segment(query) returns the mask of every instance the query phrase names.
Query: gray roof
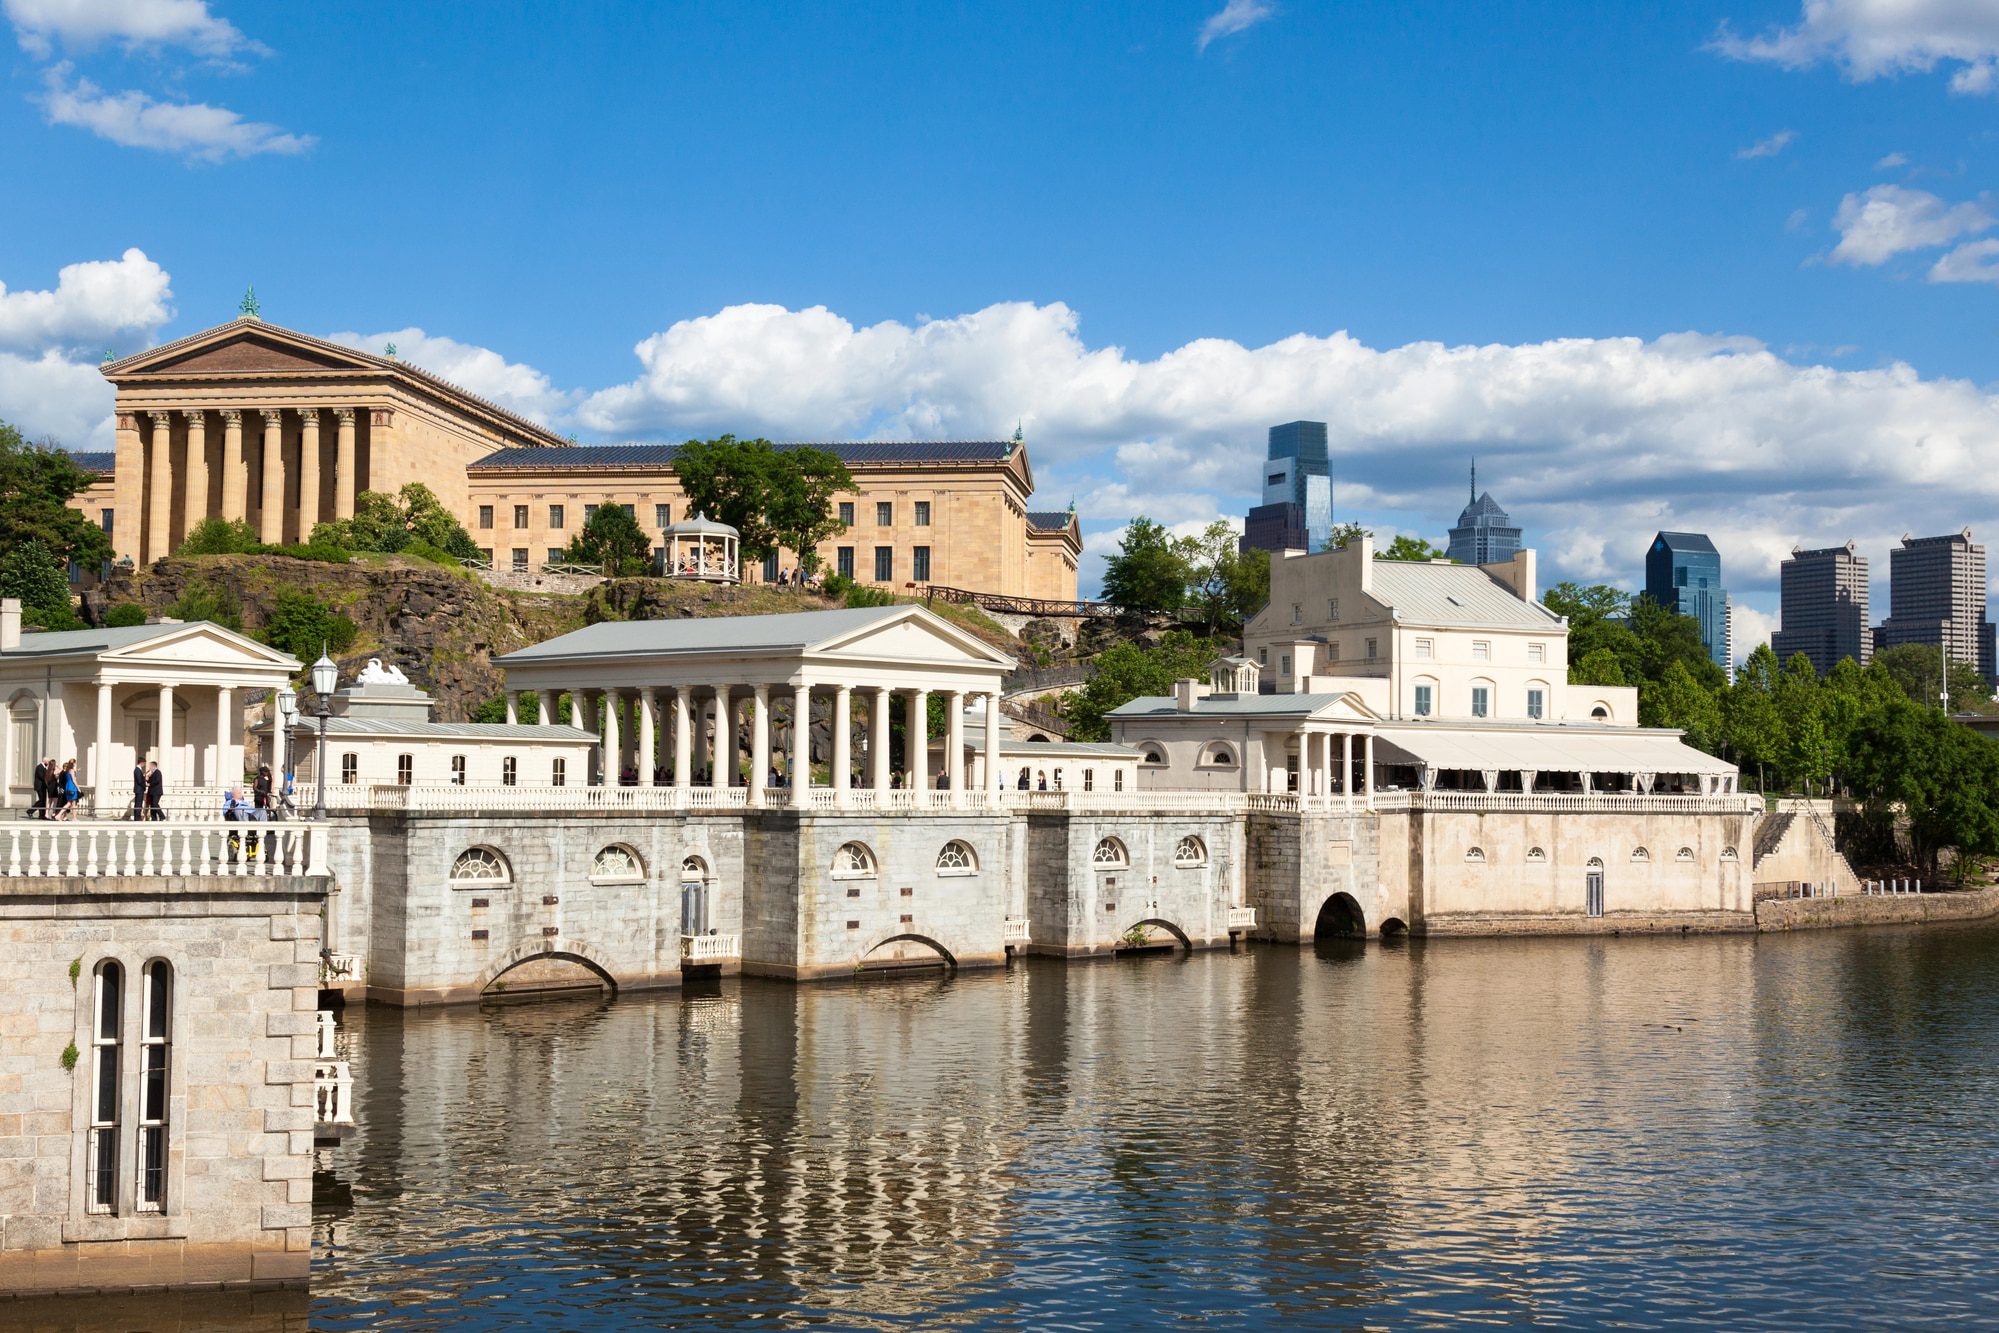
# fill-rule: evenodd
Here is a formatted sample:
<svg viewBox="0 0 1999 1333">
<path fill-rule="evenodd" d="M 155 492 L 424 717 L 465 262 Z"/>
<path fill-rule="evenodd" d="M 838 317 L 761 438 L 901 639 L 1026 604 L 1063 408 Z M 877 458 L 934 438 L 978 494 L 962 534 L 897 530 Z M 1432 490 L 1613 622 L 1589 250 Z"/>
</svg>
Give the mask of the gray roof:
<svg viewBox="0 0 1999 1333">
<path fill-rule="evenodd" d="M 1398 611 L 1400 620 L 1422 625 L 1492 628 L 1559 630 L 1560 619 L 1539 604 L 1517 598 L 1512 591 L 1477 566 L 1439 563 L 1377 560 L 1372 571 L 1371 596 Z"/>
<path fill-rule="evenodd" d="M 1193 712 L 1181 712 L 1174 698 L 1167 696 L 1140 696 L 1110 711 L 1106 716 L 1131 718 L 1170 715 L 1186 717 L 1243 716 L 1305 716 L 1346 696 L 1342 693 L 1211 694 L 1199 699 Z"/>
<path fill-rule="evenodd" d="M 99 473 L 113 473 L 115 466 L 115 451 L 72 451 L 71 457 L 77 466 L 87 471 Z"/>
<path fill-rule="evenodd" d="M 23 633 L 19 647 L 6 652 L 4 656 L 95 654 L 126 647 L 158 637 L 178 632 L 203 622 L 177 622 L 123 627 L 99 627 L 68 631 Z"/>
<path fill-rule="evenodd" d="M 645 655 L 731 651 L 748 653 L 807 649 L 827 640 L 906 614 L 912 607 L 900 605 L 758 615 L 643 621 L 605 621 L 496 658 L 498 664 L 526 664 L 586 655 Z"/>
<path fill-rule="evenodd" d="M 331 717 L 326 720 L 327 736 L 397 736 L 478 740 L 557 741 L 595 744 L 598 739 L 594 733 L 574 726 L 536 724 L 420 722 L 373 718 Z"/>
<path fill-rule="evenodd" d="M 1458 527 L 1476 526 L 1481 518 L 1486 520 L 1490 527 L 1495 519 L 1498 525 L 1503 525 L 1510 521 L 1509 515 L 1501 508 L 1488 491 L 1481 495 L 1461 511 Z"/>
<path fill-rule="evenodd" d="M 1076 518 L 1072 510 L 1059 510 L 1057 511 L 1029 511 L 1026 517 L 1030 528 L 1040 531 L 1058 531 L 1067 529 Z"/>
<path fill-rule="evenodd" d="M 1678 551 L 1719 554 L 1717 549 L 1706 534 L 1664 530 L 1660 530 L 1655 537 L 1655 544 L 1663 543 L 1667 548 Z"/>
<path fill-rule="evenodd" d="M 492 453 L 470 464 L 470 470 L 513 469 L 671 468 L 681 446 L 667 443 L 630 443 L 563 447 L 519 447 Z M 1017 445 L 1012 441 L 889 441 L 821 442 L 776 442 L 777 449 L 814 448 L 830 451 L 847 464 L 939 463 L 1006 460 Z"/>
<path fill-rule="evenodd" d="M 1136 760 L 1140 754 L 1135 748 L 1118 744 L 1063 741 L 1021 741 L 1002 737 L 1000 748 L 1001 758 L 1037 756 L 1122 759 Z M 966 744 L 972 751 L 984 753 L 984 737 L 981 729 L 969 729 L 966 734 Z"/>
</svg>

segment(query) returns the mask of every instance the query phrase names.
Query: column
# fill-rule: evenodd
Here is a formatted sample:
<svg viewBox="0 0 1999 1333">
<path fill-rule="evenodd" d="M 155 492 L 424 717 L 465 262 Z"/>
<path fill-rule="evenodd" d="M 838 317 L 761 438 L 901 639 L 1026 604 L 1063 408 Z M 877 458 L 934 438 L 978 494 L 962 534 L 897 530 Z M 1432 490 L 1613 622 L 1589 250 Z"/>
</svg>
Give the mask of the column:
<svg viewBox="0 0 1999 1333">
<path fill-rule="evenodd" d="M 962 719 L 964 695 L 961 691 L 946 692 L 947 718 L 947 753 L 945 759 L 945 771 L 950 794 L 950 804 L 955 807 L 964 806 L 964 757 Z"/>
<path fill-rule="evenodd" d="M 789 775 L 791 803 L 794 808 L 804 808 L 808 805 L 811 785 L 810 750 L 810 724 L 811 686 L 805 683 L 798 683 L 793 686 L 792 715 L 792 750 Z"/>
<path fill-rule="evenodd" d="M 891 691 L 884 687 L 875 687 L 870 707 L 870 726 L 869 755 L 873 786 L 879 802 L 885 802 L 890 786 L 890 751 L 891 747 L 890 722 Z"/>
<path fill-rule="evenodd" d="M 544 726 L 553 725 L 558 715 L 559 701 L 559 692 L 552 690 L 536 691 L 538 724 Z"/>
<path fill-rule="evenodd" d="M 928 788 L 927 724 L 928 690 L 917 689 L 909 693 L 905 723 L 906 758 L 911 788 L 919 794 Z M 921 795 L 914 798 L 918 805 L 925 803 Z"/>
<path fill-rule="evenodd" d="M 320 415 L 317 408 L 301 408 L 300 485 L 298 539 L 301 543 L 309 540 L 311 532 L 320 520 L 321 492 L 320 447 Z"/>
<path fill-rule="evenodd" d="M 1364 736 L 1364 754 L 1363 775 L 1371 803 L 1376 784 L 1374 734 L 1370 732 Z"/>
<path fill-rule="evenodd" d="M 157 760 L 162 776 L 163 786 L 173 783 L 172 755 L 174 687 L 170 684 L 164 684 L 159 687 L 159 718 L 157 748 Z"/>
<path fill-rule="evenodd" d="M 276 544 L 283 542 L 284 491 L 284 473 L 282 443 L 282 410 L 268 409 L 261 412 L 263 422 L 262 463 L 258 526 L 259 542 Z"/>
<path fill-rule="evenodd" d="M 742 730 L 740 715 L 736 711 L 738 704 L 731 690 L 725 703 L 718 712 L 726 731 L 727 785 L 733 785 L 744 767 L 741 744 Z"/>
<path fill-rule="evenodd" d="M 185 485 L 183 517 L 183 538 L 209 517 L 208 508 L 209 480 L 206 433 L 206 411 L 197 409 L 187 413 Z"/>
<path fill-rule="evenodd" d="M 622 706 L 622 696 L 616 691 L 606 691 L 603 696 L 601 743 L 603 784 L 614 787 L 620 784 L 622 752 L 619 734 L 619 716 Z"/>
<path fill-rule="evenodd" d="M 598 733 L 599 723 L 598 695 L 589 691 L 572 691 L 572 722 L 582 729 L 594 735 Z M 589 766 L 597 771 L 592 775 L 586 774 L 586 786 L 593 776 L 596 783 L 602 781 L 600 746 L 592 746 Z"/>
<path fill-rule="evenodd" d="M 674 785 L 684 792 L 690 787 L 692 775 L 692 737 L 690 733 L 690 713 L 687 687 L 674 689 Z"/>
<path fill-rule="evenodd" d="M 106 806 L 107 799 L 113 795 L 113 789 L 106 783 L 110 772 L 110 736 L 113 718 L 112 705 L 112 685 L 100 684 L 97 691 L 96 718 L 96 731 L 92 746 L 88 776 L 93 790 L 92 811 L 101 817 L 115 817 L 115 806 Z"/>
<path fill-rule="evenodd" d="M 713 713 L 714 717 L 714 726 L 711 737 L 710 757 L 711 765 L 711 786 L 718 789 L 728 788 L 734 784 L 730 770 L 724 767 L 725 732 L 728 728 L 729 700 L 729 687 L 717 686 L 714 691 Z M 729 747 L 733 753 L 733 743 Z"/>
<path fill-rule="evenodd" d="M 749 789 L 748 802 L 754 806 L 764 805 L 764 788 L 769 766 L 769 693 L 767 685 L 759 683 L 753 689 L 752 754 L 748 785 Z"/>
<path fill-rule="evenodd" d="M 1344 808 L 1350 811 L 1353 807 L 1354 782 L 1352 733 L 1342 733 L 1342 776 Z"/>
<path fill-rule="evenodd" d="M 1000 758 L 1001 714 L 999 692 L 993 691 L 985 695 L 985 739 L 986 787 L 996 807 L 1005 783 L 1005 776 Z"/>
<path fill-rule="evenodd" d="M 655 691 L 651 688 L 645 688 L 638 693 L 638 752 L 639 786 L 652 787 L 655 782 L 657 741 L 656 731 L 657 715 L 657 703 Z"/>
<path fill-rule="evenodd" d="M 172 412 L 151 412 L 152 433 L 148 453 L 148 484 L 142 561 L 150 563 L 170 554 L 171 536 L 171 488 L 172 484 L 171 457 Z"/>
<path fill-rule="evenodd" d="M 234 692 L 232 687 L 219 687 L 217 702 L 216 769 L 216 784 L 225 788 L 236 783 L 241 777 L 241 761 L 231 762 L 233 751 Z M 313 771 L 315 783 L 326 783 L 326 778 L 317 769 L 318 754 L 315 735 L 315 765 Z"/>
<path fill-rule="evenodd" d="M 243 522 L 247 515 L 247 460 L 242 445 L 242 410 L 230 408 L 219 411 L 223 424 L 223 446 L 219 465 L 221 472 L 221 517 L 232 522 Z"/>
<path fill-rule="evenodd" d="M 504 693 L 505 721 L 509 725 L 518 725 L 519 721 L 518 697 L 512 689 L 506 689 Z"/>
<path fill-rule="evenodd" d="M 145 479 L 144 448 L 136 413 L 121 411 L 115 414 L 113 558 L 129 556 L 136 562 L 142 554 L 140 538 L 144 524 L 143 492 Z M 10 767 L 0 788 L 10 782 L 14 770 Z"/>
<path fill-rule="evenodd" d="M 841 684 L 835 687 L 833 706 L 833 738 L 831 764 L 836 803 L 842 806 L 846 804 L 851 785 L 851 704 L 852 686 Z"/>
<path fill-rule="evenodd" d="M 357 491 L 355 427 L 355 408 L 339 408 L 335 410 L 337 425 L 336 450 L 333 483 L 333 509 L 335 519 L 348 519 L 353 516 Z"/>
</svg>

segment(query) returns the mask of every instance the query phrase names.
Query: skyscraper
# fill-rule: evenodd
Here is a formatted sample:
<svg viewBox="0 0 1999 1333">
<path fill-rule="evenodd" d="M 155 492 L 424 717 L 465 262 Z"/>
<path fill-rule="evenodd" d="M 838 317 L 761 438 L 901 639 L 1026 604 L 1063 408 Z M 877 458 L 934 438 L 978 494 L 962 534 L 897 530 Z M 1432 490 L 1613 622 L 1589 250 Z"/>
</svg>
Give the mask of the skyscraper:
<svg viewBox="0 0 1999 1333">
<path fill-rule="evenodd" d="M 1332 527 L 1332 491 L 1326 423 L 1298 420 L 1270 428 L 1262 491 L 1263 503 L 1249 511 L 1242 541 L 1243 549 L 1320 551 L 1330 538 Z"/>
<path fill-rule="evenodd" d="M 1715 664 L 1731 675 L 1728 596 L 1721 582 L 1721 556 L 1705 534 L 1659 531 L 1646 556 L 1646 594 L 1662 606 L 1692 618 L 1700 624 L 1702 641 Z"/>
<path fill-rule="evenodd" d="M 1985 549 L 1972 542 L 1970 528 L 1955 534 L 1915 539 L 1905 534 L 1900 547 L 1891 552 L 1889 617 L 1877 628 L 1874 641 L 1877 648 L 1911 644 L 1944 648 L 1952 660 L 1973 666 L 1987 683 L 1992 682 L 1995 671 L 1993 626 L 1987 615 Z"/>
<path fill-rule="evenodd" d="M 1850 657 L 1863 666 L 1871 659 L 1872 635 L 1869 626 L 1868 559 L 1858 555 L 1851 540 L 1843 546 L 1811 550 L 1794 548 L 1791 559 L 1781 564 L 1781 627 L 1772 637 L 1772 648 L 1781 663 L 1802 652 L 1821 675 L 1828 673 L 1840 659 Z"/>
<path fill-rule="evenodd" d="M 1489 492 L 1481 496 L 1476 485 L 1475 462 L 1471 470 L 1470 502 L 1460 515 L 1457 526 L 1449 530 L 1446 554 L 1457 563 L 1482 565 L 1507 561 L 1522 548 L 1522 529 L 1510 525 L 1510 516 L 1494 501 Z"/>
</svg>

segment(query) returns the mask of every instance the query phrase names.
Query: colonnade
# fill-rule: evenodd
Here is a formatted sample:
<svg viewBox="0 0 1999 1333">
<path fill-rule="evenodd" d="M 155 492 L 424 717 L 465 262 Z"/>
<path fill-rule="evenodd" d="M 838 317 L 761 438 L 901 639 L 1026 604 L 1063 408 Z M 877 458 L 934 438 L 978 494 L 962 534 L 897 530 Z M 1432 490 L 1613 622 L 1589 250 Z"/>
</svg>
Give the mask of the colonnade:
<svg viewBox="0 0 1999 1333">
<path fill-rule="evenodd" d="M 930 773 L 929 689 L 804 683 L 735 685 L 722 683 L 702 686 L 582 688 L 570 691 L 576 725 L 599 736 L 593 781 L 616 786 L 630 774 L 637 786 L 670 785 L 677 788 L 745 786 L 747 804 L 804 807 L 812 802 L 812 725 L 816 699 L 831 739 L 826 763 L 836 804 L 843 804 L 858 786 L 882 797 L 897 786 L 918 790 L 942 789 L 944 804 L 962 804 L 966 786 L 963 714 L 969 700 L 985 699 L 985 754 L 998 754 L 1001 716 L 996 692 L 938 691 L 947 718 L 942 772 Z M 899 695 L 904 708 L 905 763 L 899 773 L 891 768 L 892 711 Z M 537 724 L 550 726 L 558 720 L 559 690 L 531 691 Z M 773 755 L 774 712 L 782 708 L 787 735 L 781 775 Z M 988 789 L 996 795 L 1004 779 L 1000 764 L 987 764 Z M 519 696 L 510 690 L 505 697 L 508 723 L 520 722 Z M 866 716 L 859 756 L 854 753 L 858 701 Z M 748 724 L 748 756 L 743 755 L 743 722 Z"/>
<path fill-rule="evenodd" d="M 1355 732 L 1306 731 L 1298 734 L 1299 760 L 1297 792 L 1302 795 L 1319 796 L 1342 795 L 1347 809 L 1354 804 L 1356 768 L 1362 776 L 1362 787 L 1371 786 L 1375 770 L 1374 736 L 1371 732 L 1359 733 L 1359 753 L 1357 762 Z"/>
<path fill-rule="evenodd" d="M 320 520 L 351 518 L 360 489 L 358 414 L 367 411 L 372 425 L 387 424 L 383 409 L 295 407 L 243 408 L 223 407 L 121 412 L 118 416 L 118 476 L 123 486 L 128 458 L 137 476 L 135 540 L 118 535 L 121 551 L 147 563 L 165 556 L 200 523 L 211 517 L 254 524 L 260 542 L 305 541 Z M 253 502 L 249 487 L 253 469 L 259 488 Z M 286 516 L 299 515 L 293 532 L 287 533 Z"/>
</svg>

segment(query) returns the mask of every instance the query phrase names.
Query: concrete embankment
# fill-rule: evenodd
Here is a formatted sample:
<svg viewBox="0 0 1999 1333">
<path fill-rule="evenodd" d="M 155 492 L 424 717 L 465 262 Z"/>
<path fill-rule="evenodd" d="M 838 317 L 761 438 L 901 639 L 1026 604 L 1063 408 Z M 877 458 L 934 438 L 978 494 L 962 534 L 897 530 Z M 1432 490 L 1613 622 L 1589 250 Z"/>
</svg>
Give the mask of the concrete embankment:
<svg viewBox="0 0 1999 1333">
<path fill-rule="evenodd" d="M 1999 915 L 1999 885 L 1976 890 L 1898 895 L 1842 895 L 1837 897 L 1763 900 L 1755 904 L 1756 927 L 1760 932 L 1863 925 L 1971 920 Z"/>
</svg>

